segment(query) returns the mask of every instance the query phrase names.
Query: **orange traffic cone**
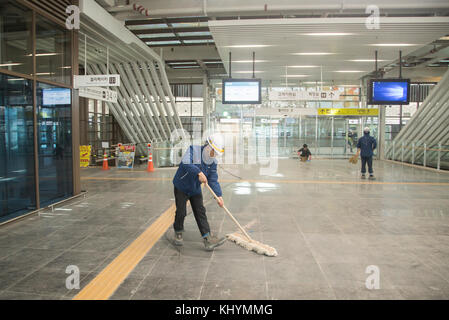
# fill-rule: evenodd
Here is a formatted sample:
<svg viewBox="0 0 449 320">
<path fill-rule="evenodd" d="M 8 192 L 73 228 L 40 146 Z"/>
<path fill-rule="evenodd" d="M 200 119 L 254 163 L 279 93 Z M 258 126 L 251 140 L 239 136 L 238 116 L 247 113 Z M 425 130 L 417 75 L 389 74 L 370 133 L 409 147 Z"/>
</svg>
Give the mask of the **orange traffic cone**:
<svg viewBox="0 0 449 320">
<path fill-rule="evenodd" d="M 103 165 L 102 171 L 103 170 L 109 170 L 108 162 L 108 158 L 106 154 L 104 154 Z"/>
<path fill-rule="evenodd" d="M 156 171 L 154 169 L 152 153 L 150 147 L 151 149 L 151 144 L 148 144 L 149 155 L 148 159 L 148 163 L 147 172 L 152 172 Z"/>
</svg>

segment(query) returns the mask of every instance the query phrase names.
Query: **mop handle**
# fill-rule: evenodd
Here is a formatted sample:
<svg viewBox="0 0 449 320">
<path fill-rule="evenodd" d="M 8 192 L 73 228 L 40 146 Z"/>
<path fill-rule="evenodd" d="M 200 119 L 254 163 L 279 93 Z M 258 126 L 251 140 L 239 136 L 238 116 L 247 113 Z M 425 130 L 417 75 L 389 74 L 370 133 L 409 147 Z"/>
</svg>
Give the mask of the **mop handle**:
<svg viewBox="0 0 449 320">
<path fill-rule="evenodd" d="M 253 241 L 252 239 L 247 233 L 237 220 L 234 217 L 228 209 L 224 206 L 223 207 L 223 208 L 225 211 L 234 222 L 239 228 L 242 232 L 248 239 L 251 243 Z M 206 183 L 206 186 L 212 194 L 217 201 L 218 199 L 218 197 L 217 196 L 210 186 Z"/>
</svg>

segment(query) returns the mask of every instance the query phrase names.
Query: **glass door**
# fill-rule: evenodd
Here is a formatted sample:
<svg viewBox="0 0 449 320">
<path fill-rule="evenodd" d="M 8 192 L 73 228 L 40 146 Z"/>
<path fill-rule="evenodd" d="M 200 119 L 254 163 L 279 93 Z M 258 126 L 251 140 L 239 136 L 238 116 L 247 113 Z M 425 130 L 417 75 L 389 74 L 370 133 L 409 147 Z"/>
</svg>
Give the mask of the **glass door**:
<svg viewBox="0 0 449 320">
<path fill-rule="evenodd" d="M 332 144 L 332 154 L 334 158 L 340 158 L 344 156 L 345 155 L 347 140 L 347 120 L 343 117 L 334 117 L 333 123 L 334 129 L 333 139 Z"/>
</svg>

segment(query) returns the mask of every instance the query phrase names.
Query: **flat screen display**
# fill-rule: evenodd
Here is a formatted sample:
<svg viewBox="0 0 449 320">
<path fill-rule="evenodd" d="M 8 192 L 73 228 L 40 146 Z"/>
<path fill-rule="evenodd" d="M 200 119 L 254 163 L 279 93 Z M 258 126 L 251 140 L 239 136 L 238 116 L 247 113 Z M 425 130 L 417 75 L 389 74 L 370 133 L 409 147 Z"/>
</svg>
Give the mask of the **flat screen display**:
<svg viewBox="0 0 449 320">
<path fill-rule="evenodd" d="M 71 103 L 71 90 L 67 88 L 52 88 L 48 89 L 43 89 L 43 106 L 62 105 L 70 105 Z"/>
<path fill-rule="evenodd" d="M 410 79 L 372 79 L 370 83 L 369 94 L 369 104 L 380 105 L 405 105 L 409 104 L 410 92 Z"/>
<path fill-rule="evenodd" d="M 223 79 L 223 95 L 222 104 L 261 104 L 261 79 Z"/>
</svg>

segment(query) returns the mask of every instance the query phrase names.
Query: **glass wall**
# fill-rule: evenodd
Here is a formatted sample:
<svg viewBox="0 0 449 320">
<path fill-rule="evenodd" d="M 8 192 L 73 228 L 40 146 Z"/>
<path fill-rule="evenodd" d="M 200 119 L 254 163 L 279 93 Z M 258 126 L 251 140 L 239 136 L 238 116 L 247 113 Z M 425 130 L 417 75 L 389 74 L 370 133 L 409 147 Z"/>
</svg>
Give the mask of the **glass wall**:
<svg viewBox="0 0 449 320">
<path fill-rule="evenodd" d="M 46 19 L 40 15 L 36 15 L 36 75 L 40 78 L 68 85 L 71 85 L 71 34 L 68 30 L 57 24 Z"/>
<path fill-rule="evenodd" d="M 270 100 L 268 93 L 270 89 L 266 87 L 262 88 L 262 105 L 225 105 L 221 103 L 221 91 L 219 87 L 215 92 L 215 110 L 211 126 L 222 132 L 231 132 L 236 135 L 241 135 L 241 132 L 249 132 L 248 136 L 267 139 L 267 147 L 269 144 L 268 140 L 276 138 L 277 153 L 278 157 L 289 157 L 296 156 L 296 152 L 301 148 L 303 144 L 307 144 L 314 155 L 325 158 L 347 158 L 355 153 L 358 139 L 363 133 L 363 128 L 367 126 L 371 128 L 371 135 L 378 139 L 378 117 L 355 116 L 307 115 L 307 109 L 328 108 L 360 108 L 362 105 L 360 101 L 360 88 L 349 86 L 323 87 L 323 90 L 336 90 L 340 92 L 340 100 L 332 101 L 278 101 Z M 284 91 L 289 90 L 298 91 L 319 90 L 315 87 L 276 88 L 272 87 L 272 91 Z"/>
<path fill-rule="evenodd" d="M 79 184 L 74 182 L 74 171 L 72 149 L 72 130 L 78 132 L 78 123 L 72 125 L 72 57 L 74 30 L 67 30 L 64 20 L 59 18 L 66 13 L 63 6 L 52 6 L 50 10 L 30 5 L 25 1 L 1 0 L 0 5 L 0 223 L 72 196 L 76 184 L 78 193 Z"/>
<path fill-rule="evenodd" d="M 43 83 L 37 83 L 37 112 L 38 134 L 39 179 L 40 201 L 41 207 L 73 195 L 72 133 L 71 116 L 71 90 L 67 88 L 63 88 Z"/>
<path fill-rule="evenodd" d="M 0 68 L 29 75 L 33 73 L 32 62 L 33 62 L 32 55 L 32 11 L 20 5 L 15 1 L 0 1 Z"/>
<path fill-rule="evenodd" d="M 104 153 L 104 149 L 102 145 L 103 142 L 107 142 L 111 146 L 115 143 L 113 133 L 113 116 L 110 114 L 108 106 L 103 102 L 98 100 L 88 99 L 88 139 L 87 144 L 92 146 L 92 155 L 99 157 L 103 157 Z M 124 141 L 119 141 L 122 143 Z"/>
<path fill-rule="evenodd" d="M 0 222 L 4 220 L 7 216 L 11 217 L 36 208 L 34 145 L 33 100 L 32 81 L 0 74 Z"/>
</svg>

